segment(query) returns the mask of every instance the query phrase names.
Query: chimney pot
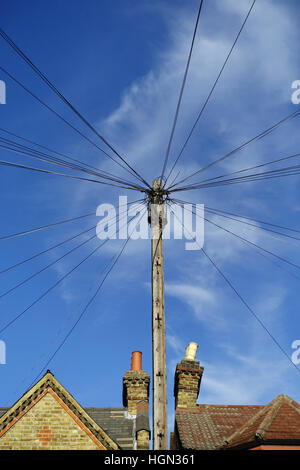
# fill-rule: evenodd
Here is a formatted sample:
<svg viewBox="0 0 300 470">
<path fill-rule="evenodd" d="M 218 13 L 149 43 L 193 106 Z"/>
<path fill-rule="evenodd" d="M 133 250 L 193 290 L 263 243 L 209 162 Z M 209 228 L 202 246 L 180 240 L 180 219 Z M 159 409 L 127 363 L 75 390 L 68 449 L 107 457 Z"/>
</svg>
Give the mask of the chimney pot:
<svg viewBox="0 0 300 470">
<path fill-rule="evenodd" d="M 198 344 L 194 342 L 190 342 L 188 346 L 186 348 L 185 360 L 195 360 L 196 353 L 198 348 Z"/>
<path fill-rule="evenodd" d="M 134 351 L 132 354 L 131 361 L 131 370 L 133 371 L 138 370 L 142 370 L 142 352 L 138 351 Z"/>
</svg>

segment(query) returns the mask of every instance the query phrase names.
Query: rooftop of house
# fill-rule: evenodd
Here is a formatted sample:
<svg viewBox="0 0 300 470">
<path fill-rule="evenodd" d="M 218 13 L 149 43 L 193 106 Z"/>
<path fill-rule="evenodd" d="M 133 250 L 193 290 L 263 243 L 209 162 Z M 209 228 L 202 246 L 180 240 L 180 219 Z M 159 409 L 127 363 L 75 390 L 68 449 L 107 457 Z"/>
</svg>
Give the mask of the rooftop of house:
<svg viewBox="0 0 300 470">
<path fill-rule="evenodd" d="M 227 438 L 223 447 L 228 448 L 243 448 L 256 443 L 261 444 L 283 443 L 300 445 L 300 405 L 288 396 L 281 394 L 260 410 L 241 427 L 235 432 Z"/>
<path fill-rule="evenodd" d="M 126 450 L 133 448 L 133 434 L 134 420 L 128 415 L 127 408 L 83 408 L 93 420 L 116 442 L 117 442 L 121 449 Z"/>
<path fill-rule="evenodd" d="M 230 405 L 210 405 L 202 404 L 192 408 L 178 408 L 176 411 L 176 425 L 180 440 L 181 446 L 186 449 L 205 450 L 209 450 L 216 449 L 224 444 L 225 439 L 238 429 L 263 408 L 263 406 L 239 405 L 240 406 Z"/>
<path fill-rule="evenodd" d="M 108 450 L 118 449 L 127 450 L 137 448 L 137 434 L 139 430 L 146 430 L 150 432 L 148 413 L 148 380 L 149 378 L 145 372 L 141 370 L 141 352 L 133 352 L 131 371 L 126 372 L 123 382 L 123 398 L 125 401 L 122 408 L 109 408 L 87 407 L 83 408 L 77 401 L 62 385 L 49 370 L 45 374 L 37 383 L 28 390 L 10 407 L 0 407 L 0 435 L 4 434 L 27 413 L 31 410 L 32 407 L 47 394 L 51 394 L 67 413 L 71 414 L 76 422 L 81 424 L 87 431 L 91 437 L 96 439 L 98 444 Z M 137 403 L 136 396 L 131 399 L 131 395 L 136 389 L 131 383 L 135 384 L 136 374 L 140 380 L 142 375 L 143 382 L 137 392 L 144 395 Z M 128 393 L 128 387 L 131 389 Z"/>
<path fill-rule="evenodd" d="M 134 420 L 128 415 L 127 408 L 102 408 L 88 407 L 83 409 L 93 420 L 96 423 L 118 444 L 121 449 L 126 450 L 133 448 L 133 434 Z M 0 407 L 0 419 L 6 412 L 10 411 L 10 407 Z"/>
<path fill-rule="evenodd" d="M 203 370 L 199 362 L 195 360 L 195 350 L 192 356 L 189 351 L 190 345 L 198 345 L 191 342 L 186 351 L 186 357 L 176 366 L 174 385 L 175 407 L 175 427 L 171 437 L 171 449 L 211 450 L 224 449 L 247 449 L 267 446 L 295 446 L 300 448 L 300 405 L 287 395 L 280 394 L 267 405 L 219 405 L 197 404 L 198 397 Z"/>
<path fill-rule="evenodd" d="M 300 445 L 300 405 L 288 396 L 284 395 L 279 395 L 267 405 L 210 405 L 200 404 L 193 408 L 177 408 L 176 413 L 176 425 L 181 445 L 184 449 L 192 449 L 203 450 L 243 448 L 278 443 L 290 445 Z"/>
</svg>

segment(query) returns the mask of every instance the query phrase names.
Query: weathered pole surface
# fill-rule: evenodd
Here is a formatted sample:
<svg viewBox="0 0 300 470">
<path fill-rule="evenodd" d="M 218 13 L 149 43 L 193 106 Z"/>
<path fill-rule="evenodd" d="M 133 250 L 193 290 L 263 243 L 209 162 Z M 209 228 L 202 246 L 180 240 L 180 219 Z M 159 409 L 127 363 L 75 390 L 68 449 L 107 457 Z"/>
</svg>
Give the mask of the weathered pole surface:
<svg viewBox="0 0 300 470">
<path fill-rule="evenodd" d="M 153 450 L 164 450 L 168 449 L 167 421 L 167 404 L 166 381 L 166 361 L 165 338 L 165 317 L 164 294 L 163 248 L 164 207 L 163 204 L 162 195 L 160 191 L 162 187 L 160 180 L 154 180 L 152 185 L 153 191 L 153 197 L 150 208 L 152 244 L 152 340 L 153 362 L 153 377 L 152 381 L 153 387 Z"/>
</svg>

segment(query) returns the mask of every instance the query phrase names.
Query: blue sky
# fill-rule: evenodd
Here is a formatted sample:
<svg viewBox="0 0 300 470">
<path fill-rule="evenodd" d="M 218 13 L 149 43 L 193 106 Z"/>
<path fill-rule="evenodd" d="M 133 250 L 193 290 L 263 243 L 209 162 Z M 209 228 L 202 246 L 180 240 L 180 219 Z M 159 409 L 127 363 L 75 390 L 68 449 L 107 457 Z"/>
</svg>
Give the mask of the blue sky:
<svg viewBox="0 0 300 470">
<path fill-rule="evenodd" d="M 144 0 L 88 1 L 84 3 L 77 1 L 62 2 L 14 1 L 1 5 L 1 26 L 65 95 L 149 182 L 160 174 L 191 39 L 198 5 L 197 1 Z M 173 421 L 173 377 L 176 363 L 183 358 L 186 345 L 193 340 L 199 344 L 197 357 L 205 368 L 199 399 L 201 403 L 263 404 L 284 392 L 300 402 L 299 375 L 200 252 L 184 250 L 184 242 L 167 240 L 165 244 L 165 264 L 169 424 Z M 258 0 L 209 104 L 178 166 L 182 176 L 187 175 L 224 154 L 297 109 L 291 102 L 291 83 L 300 78 L 298 10 L 296 1 Z M 48 367 L 83 406 L 121 406 L 122 376 L 129 369 L 131 351 L 143 351 L 143 368 L 151 374 L 151 324 L 150 241 L 131 241 L 97 297 L 71 336 Z M 0 406 L 11 404 L 27 389 L 79 314 L 78 306 L 99 281 L 101 270 L 121 247 L 121 242 L 117 240 L 109 243 L 0 336 L 7 346 L 7 365 L 0 365 L 1 381 Z M 227 233 L 205 224 L 205 248 L 288 353 L 292 354 L 291 342 L 300 338 L 298 314 L 299 280 L 280 269 Z M 119 196 L 127 194 L 131 201 L 141 196 L 113 188 L 1 167 L 1 235 L 8 234 L 92 212 L 103 202 L 116 204 Z M 212 0 L 204 5 L 170 158 L 173 163 L 252 3 L 248 0 Z M 300 229 L 298 176 L 181 193 L 181 199 Z M 0 107 L 1 127 L 121 176 L 125 173 L 1 74 L 7 85 L 7 104 Z M 271 134 L 206 173 L 210 177 L 299 152 L 299 118 L 287 123 Z M 5 324 L 100 243 L 95 240 L 0 300 L 1 325 Z M 1 270 L 97 223 L 95 216 L 86 219 L 1 243 Z M 81 129 L 88 131 L 1 39 L 0 44 L 1 64 L 50 105 Z M 258 229 L 213 216 L 215 222 L 299 265 L 298 241 L 282 240 Z M 79 243 L 75 240 L 1 276 L 1 292 L 5 291 Z M 0 150 L 1 159 L 25 163 L 25 159 Z"/>
</svg>

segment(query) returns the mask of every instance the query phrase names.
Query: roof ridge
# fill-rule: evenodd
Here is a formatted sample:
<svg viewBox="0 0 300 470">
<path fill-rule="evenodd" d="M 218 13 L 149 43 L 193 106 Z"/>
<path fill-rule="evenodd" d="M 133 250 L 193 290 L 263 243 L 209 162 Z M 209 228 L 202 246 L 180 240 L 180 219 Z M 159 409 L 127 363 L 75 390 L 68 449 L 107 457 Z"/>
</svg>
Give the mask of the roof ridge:
<svg viewBox="0 0 300 470">
<path fill-rule="evenodd" d="M 274 420 L 280 411 L 283 405 L 287 405 L 300 414 L 300 405 L 291 398 L 284 394 L 280 394 L 267 404 L 230 436 L 225 440 L 225 445 L 227 446 L 234 442 L 236 438 L 240 437 L 241 438 L 246 431 L 252 426 L 256 426 L 257 421 L 257 429 L 254 428 L 254 438 L 262 441 L 267 433 Z"/>
<path fill-rule="evenodd" d="M 226 437 L 225 443 L 226 445 L 230 444 L 230 442 L 234 440 L 236 436 L 241 435 L 247 428 L 253 424 L 269 410 L 265 409 L 276 401 L 281 395 L 279 395 L 269 403 L 267 405 L 263 405 L 263 408 L 259 410 L 256 414 L 247 421 L 231 435 L 227 438 Z M 256 436 L 259 437 L 259 435 Z"/>
<path fill-rule="evenodd" d="M 292 398 L 284 394 L 280 394 L 271 401 L 266 407 L 268 408 L 266 415 L 257 430 L 257 437 L 263 438 L 266 433 L 273 422 L 273 421 L 279 412 L 284 403 L 291 407 L 300 414 L 300 407 L 298 403 L 298 409 L 292 402 L 296 403 Z"/>
<path fill-rule="evenodd" d="M 265 417 L 263 419 L 258 427 L 255 435 L 259 438 L 262 439 L 271 425 L 281 408 L 284 402 L 285 402 L 290 398 L 286 396 L 282 394 L 283 395 L 279 395 L 267 405 L 265 409 L 266 413 Z"/>
</svg>

